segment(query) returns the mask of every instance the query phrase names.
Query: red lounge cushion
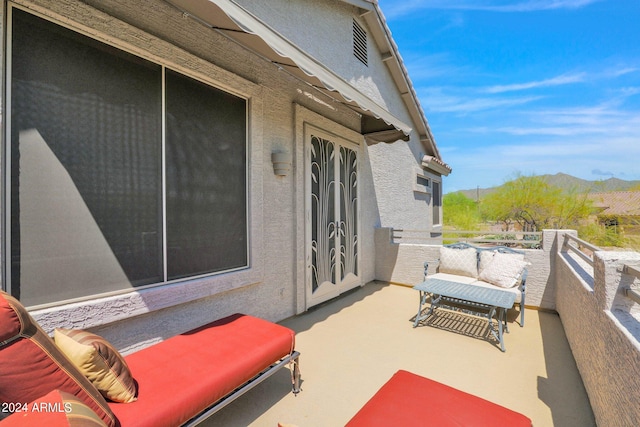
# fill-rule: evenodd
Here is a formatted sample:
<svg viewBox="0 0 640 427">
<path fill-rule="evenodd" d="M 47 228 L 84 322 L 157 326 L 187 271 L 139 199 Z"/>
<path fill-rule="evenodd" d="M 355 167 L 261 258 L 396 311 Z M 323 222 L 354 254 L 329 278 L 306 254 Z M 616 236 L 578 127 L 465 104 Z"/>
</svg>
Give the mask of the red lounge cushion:
<svg viewBox="0 0 640 427">
<path fill-rule="evenodd" d="M 31 402 L 52 391 L 58 389 L 76 396 L 101 417 L 104 422 L 111 427 L 116 425 L 115 419 L 105 400 L 98 391 L 77 369 L 55 345 L 51 339 L 40 327 L 29 314 L 19 301 L 4 292 L 0 291 L 0 367 L 0 402 Z"/>
<path fill-rule="evenodd" d="M 374 395 L 348 423 L 346 427 L 369 427 L 386 426 L 421 427 L 429 426 L 440 427 L 492 427 L 499 426 L 520 427 L 531 427 L 531 420 L 524 415 L 478 397 L 406 371 L 400 370 Z"/>
<path fill-rule="evenodd" d="M 99 416 L 81 401 L 73 395 L 58 390 L 54 390 L 33 402 L 19 406 L 20 409 L 15 412 L 0 424 L 3 427 L 34 427 L 51 426 L 86 427 L 104 427 L 106 426 Z M 13 409 L 16 409 L 15 404 Z"/>
<path fill-rule="evenodd" d="M 270 365 L 292 351 L 294 343 L 294 332 L 286 327 L 246 315 L 236 314 L 167 340 L 124 357 L 138 385 L 138 400 L 131 403 L 108 403 L 123 427 L 180 425 L 237 388 Z"/>
</svg>

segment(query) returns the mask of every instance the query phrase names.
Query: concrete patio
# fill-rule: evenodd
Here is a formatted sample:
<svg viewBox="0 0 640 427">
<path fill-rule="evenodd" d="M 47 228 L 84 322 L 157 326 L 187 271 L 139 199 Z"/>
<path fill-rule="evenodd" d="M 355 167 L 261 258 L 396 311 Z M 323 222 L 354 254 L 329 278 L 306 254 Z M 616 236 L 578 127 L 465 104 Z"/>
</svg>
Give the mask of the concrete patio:
<svg viewBox="0 0 640 427">
<path fill-rule="evenodd" d="M 407 370 L 481 397 L 526 415 L 532 420 L 534 426 L 594 426 L 595 422 L 593 413 L 559 316 L 551 312 L 527 309 L 524 328 L 518 326 L 518 310 L 511 310 L 509 317 L 510 333 L 505 336 L 506 353 L 502 353 L 494 340 L 486 337 L 486 321 L 459 314 L 441 313 L 431 326 L 411 327 L 418 305 L 418 293 L 410 288 L 376 281 L 303 314 L 281 322 L 297 332 L 297 348 L 301 353 L 302 391 L 297 397 L 290 393 L 290 378 L 287 370 L 280 372 L 209 419 L 204 426 L 277 426 L 278 422 L 303 427 L 344 425 L 373 394 L 399 369 Z M 424 402 L 424 416 L 428 419 L 430 410 L 440 410 Z"/>
</svg>

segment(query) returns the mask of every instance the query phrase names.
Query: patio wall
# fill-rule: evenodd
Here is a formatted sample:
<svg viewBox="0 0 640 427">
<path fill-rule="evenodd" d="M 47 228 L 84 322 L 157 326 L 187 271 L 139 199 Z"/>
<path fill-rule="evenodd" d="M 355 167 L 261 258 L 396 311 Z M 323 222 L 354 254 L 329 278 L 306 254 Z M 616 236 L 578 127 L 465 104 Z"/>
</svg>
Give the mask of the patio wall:
<svg viewBox="0 0 640 427">
<path fill-rule="evenodd" d="M 578 258 L 575 254 L 563 251 L 560 244 L 555 258 L 556 307 L 590 400 L 598 426 L 640 425 L 640 339 L 640 307 L 624 294 L 624 288 L 640 287 L 640 280 L 622 272 L 624 265 L 640 265 L 640 254 L 635 252 L 618 252 L 598 251 L 593 254 L 593 267 Z M 559 230 L 557 242 L 562 242 L 565 233 Z"/>
<path fill-rule="evenodd" d="M 623 426 L 640 425 L 640 309 L 640 305 L 625 295 L 625 288 L 640 289 L 640 278 L 633 276 L 625 266 L 640 267 L 640 252 L 624 252 L 596 251 L 593 255 L 593 265 L 563 248 L 564 237 L 567 233 L 577 237 L 577 232 L 572 230 L 543 230 L 542 249 L 525 250 L 526 258 L 531 264 L 527 280 L 527 306 L 556 310 L 559 314 L 568 340 L 599 426 Z M 439 256 L 439 245 L 397 243 L 393 241 L 393 230 L 389 228 L 378 228 L 375 235 L 376 251 L 376 279 L 399 284 L 413 285 L 423 280 L 423 261 L 436 261 Z M 432 262 L 429 267 L 430 273 L 435 271 L 436 263 Z"/>
<path fill-rule="evenodd" d="M 378 228 L 375 235 L 376 253 L 376 264 L 375 269 L 376 279 L 398 284 L 413 286 L 423 280 L 423 265 L 425 261 L 430 262 L 429 273 L 434 273 L 437 266 L 436 261 L 439 257 L 440 245 L 408 243 L 398 243 L 393 241 L 393 228 Z M 542 249 L 524 249 L 526 261 L 531 264 L 528 268 L 526 304 L 528 306 L 555 310 L 555 282 L 552 273 L 555 261 L 550 255 L 556 252 L 556 230 L 543 230 Z"/>
</svg>

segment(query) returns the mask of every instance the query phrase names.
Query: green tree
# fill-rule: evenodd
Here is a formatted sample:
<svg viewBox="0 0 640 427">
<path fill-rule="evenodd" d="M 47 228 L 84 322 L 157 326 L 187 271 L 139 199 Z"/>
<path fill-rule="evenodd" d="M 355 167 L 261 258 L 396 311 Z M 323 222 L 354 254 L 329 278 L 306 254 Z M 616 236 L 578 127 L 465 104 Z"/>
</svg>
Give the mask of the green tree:
<svg viewBox="0 0 640 427">
<path fill-rule="evenodd" d="M 460 192 L 444 194 L 443 202 L 444 225 L 453 227 L 460 230 L 476 230 L 480 220 L 480 216 L 477 203 Z"/>
<path fill-rule="evenodd" d="M 523 231 L 539 231 L 545 228 L 565 228 L 577 226 L 580 220 L 587 218 L 591 211 L 591 204 L 586 194 L 581 194 L 576 191 L 563 192 L 560 188 L 549 184 L 540 176 L 518 176 L 514 179 L 507 182 L 481 200 L 481 210 L 484 217 L 490 220 L 501 222 L 507 232 L 513 223 L 518 223 Z"/>
</svg>

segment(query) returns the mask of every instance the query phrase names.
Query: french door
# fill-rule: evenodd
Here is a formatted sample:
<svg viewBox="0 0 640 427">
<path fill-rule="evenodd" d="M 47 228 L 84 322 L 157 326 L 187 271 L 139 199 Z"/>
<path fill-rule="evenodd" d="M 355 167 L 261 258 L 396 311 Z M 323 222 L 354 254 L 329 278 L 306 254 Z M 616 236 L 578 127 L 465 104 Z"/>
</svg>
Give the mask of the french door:
<svg viewBox="0 0 640 427">
<path fill-rule="evenodd" d="M 308 196 L 307 213 L 307 305 L 312 306 L 334 297 L 360 284 L 359 253 L 358 241 L 359 229 L 358 174 L 358 148 L 355 144 L 308 126 L 306 130 L 307 152 L 307 192 Z"/>
</svg>

